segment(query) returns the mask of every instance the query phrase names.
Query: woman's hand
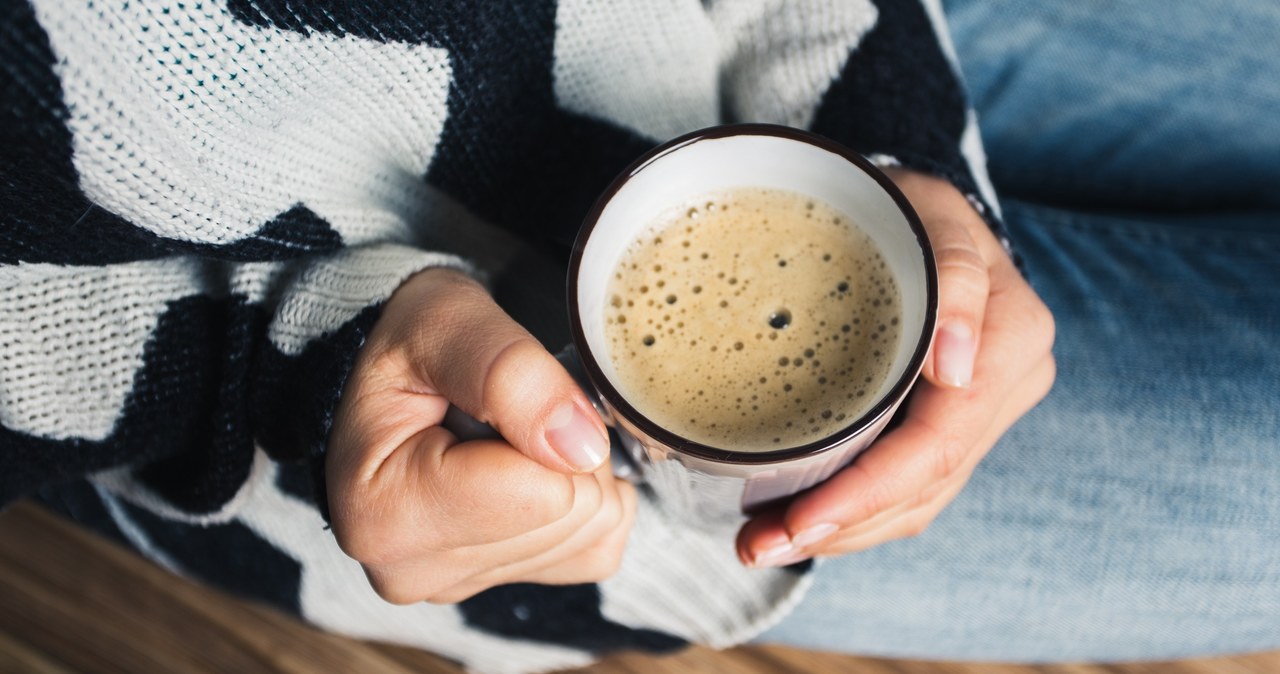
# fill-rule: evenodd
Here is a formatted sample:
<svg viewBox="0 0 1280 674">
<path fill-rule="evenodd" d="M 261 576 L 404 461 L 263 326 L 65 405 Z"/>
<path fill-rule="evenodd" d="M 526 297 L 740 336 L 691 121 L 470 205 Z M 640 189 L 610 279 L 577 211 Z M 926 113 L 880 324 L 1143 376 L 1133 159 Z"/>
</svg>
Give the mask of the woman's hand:
<svg viewBox="0 0 1280 674">
<path fill-rule="evenodd" d="M 901 425 L 881 437 L 851 465 L 782 508 L 758 515 L 744 526 L 738 537 L 738 553 L 746 565 L 784 566 L 813 556 L 831 556 L 862 550 L 891 540 L 920 534 L 963 488 L 973 470 L 1004 432 L 1047 394 L 1055 377 L 1053 316 L 1027 284 L 981 218 L 953 186 L 940 179 L 901 169 L 887 171 L 920 214 L 933 246 L 939 270 L 939 308 L 937 333 Z"/>
<path fill-rule="evenodd" d="M 506 315 L 477 283 L 455 270 L 435 269 L 419 273 L 396 290 L 358 357 L 338 408 L 325 463 L 332 525 L 340 547 L 363 566 L 374 590 L 390 603 L 457 602 L 495 585 L 516 582 L 563 584 L 599 581 L 616 571 L 634 518 L 636 497 L 632 486 L 611 476 L 607 430 L 575 382 L 540 344 Z M 440 425 L 450 402 L 497 429 L 506 440 L 460 441 Z"/>
</svg>

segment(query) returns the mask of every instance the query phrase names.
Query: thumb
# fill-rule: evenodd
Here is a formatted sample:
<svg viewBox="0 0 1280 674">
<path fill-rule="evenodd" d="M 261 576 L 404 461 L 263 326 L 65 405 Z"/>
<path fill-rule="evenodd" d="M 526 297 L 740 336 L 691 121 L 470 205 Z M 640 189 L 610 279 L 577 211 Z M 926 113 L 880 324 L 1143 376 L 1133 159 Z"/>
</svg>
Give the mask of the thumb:
<svg viewBox="0 0 1280 674">
<path fill-rule="evenodd" d="M 953 388 L 966 388 L 971 384 L 989 290 L 989 274 L 987 266 L 966 226 L 957 219 L 935 217 L 924 220 L 934 252 L 938 270 L 939 305 L 937 329 L 931 353 L 924 366 L 924 374 L 933 384 Z"/>
<path fill-rule="evenodd" d="M 409 334 L 403 336 L 412 368 L 429 392 L 440 395 L 469 415 L 494 427 L 514 448 L 551 469 L 568 472 L 590 472 L 604 463 L 609 455 L 607 429 L 575 381 L 543 346 L 503 311 L 476 281 L 456 271 L 439 269 L 419 274 L 406 284 L 413 300 L 394 309 L 409 312 L 402 322 Z"/>
<path fill-rule="evenodd" d="M 964 197 L 950 183 L 935 177 L 904 170 L 886 171 L 908 198 L 919 215 L 934 251 L 938 272 L 938 321 L 933 346 L 924 364 L 923 375 L 935 385 L 951 388 L 966 388 L 971 384 L 990 288 L 989 267 L 971 233 L 971 227 L 980 230 L 987 228 Z"/>
</svg>

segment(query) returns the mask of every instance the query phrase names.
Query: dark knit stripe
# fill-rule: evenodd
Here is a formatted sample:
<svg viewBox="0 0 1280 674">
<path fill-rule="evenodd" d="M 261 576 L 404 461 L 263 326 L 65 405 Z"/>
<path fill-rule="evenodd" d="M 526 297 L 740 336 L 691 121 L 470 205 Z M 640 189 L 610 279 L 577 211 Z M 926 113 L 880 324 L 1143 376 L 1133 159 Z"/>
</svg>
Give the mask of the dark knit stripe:
<svg viewBox="0 0 1280 674">
<path fill-rule="evenodd" d="M 936 40 L 921 38 L 935 34 L 931 21 L 920 3 L 895 0 L 874 0 L 880 13 L 877 25 L 852 53 L 818 107 L 811 128 L 865 155 L 882 154 L 894 157 L 906 167 L 942 177 L 956 186 L 961 192 L 983 202 L 982 216 L 1001 239 L 1007 237 L 1003 223 L 996 217 L 993 208 L 983 200 L 960 144 L 966 125 L 967 99 L 962 83 Z"/>
<path fill-rule="evenodd" d="M 36 492 L 33 496 L 34 501 L 47 509 L 95 532 L 116 543 L 131 549 L 135 547 L 120 530 L 115 521 L 107 510 L 97 489 L 85 479 L 78 479 L 67 482 L 47 485 Z"/>
<path fill-rule="evenodd" d="M 265 344 L 255 366 L 251 386 L 253 424 L 259 444 L 275 460 L 285 462 L 310 462 L 313 481 L 311 493 L 324 518 L 328 521 L 328 506 L 324 478 L 324 454 L 343 386 L 354 364 L 355 356 L 380 314 L 381 304 L 367 308 L 339 329 L 310 342 L 299 356 L 287 356 L 270 343 Z"/>
<path fill-rule="evenodd" d="M 300 613 L 299 592 L 301 566 L 299 562 L 256 534 L 245 525 L 235 521 L 204 526 L 188 525 L 164 519 L 144 509 L 122 502 L 123 510 L 153 546 L 176 563 L 185 572 L 206 583 L 246 598 L 267 602 L 283 610 L 296 614 Z"/>
<path fill-rule="evenodd" d="M 489 633 L 507 637 L 551 643 L 577 648 L 594 653 L 604 653 L 625 648 L 632 648 L 658 652 L 670 652 L 687 645 L 683 639 L 654 630 L 634 629 L 609 621 L 601 613 L 599 587 L 593 584 L 550 586 L 521 583 L 491 588 L 459 604 L 467 623 Z"/>
<path fill-rule="evenodd" d="M 35 436 L 0 426 L 0 447 L 4 448 L 6 470 L 0 472 L 0 503 L 7 503 L 47 484 L 77 478 L 96 471 L 124 465 L 140 466 L 185 453 L 207 454 L 214 451 L 210 412 L 220 406 L 217 375 L 223 351 L 219 329 L 225 306 L 206 297 L 192 297 L 171 303 L 160 319 L 144 351 L 142 364 L 113 432 L 104 440 L 56 440 Z M 248 474 L 248 457 L 243 455 L 202 479 L 210 491 L 229 498 Z"/>
</svg>

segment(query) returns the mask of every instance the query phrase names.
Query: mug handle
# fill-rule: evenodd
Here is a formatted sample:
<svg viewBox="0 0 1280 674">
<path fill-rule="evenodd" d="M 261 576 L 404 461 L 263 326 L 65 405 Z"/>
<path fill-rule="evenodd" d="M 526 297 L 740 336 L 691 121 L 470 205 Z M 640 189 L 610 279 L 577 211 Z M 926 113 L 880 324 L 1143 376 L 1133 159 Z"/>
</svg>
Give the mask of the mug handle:
<svg viewBox="0 0 1280 674">
<path fill-rule="evenodd" d="M 612 415 L 602 403 L 587 377 L 574 344 L 569 344 L 555 355 L 556 360 L 566 369 L 581 388 L 596 411 L 609 429 L 611 465 L 613 476 L 635 482 L 640 477 L 637 467 L 626 449 Z M 451 404 L 445 415 L 442 426 L 464 441 L 480 439 L 496 439 L 502 437 L 494 428 L 474 418 Z"/>
</svg>

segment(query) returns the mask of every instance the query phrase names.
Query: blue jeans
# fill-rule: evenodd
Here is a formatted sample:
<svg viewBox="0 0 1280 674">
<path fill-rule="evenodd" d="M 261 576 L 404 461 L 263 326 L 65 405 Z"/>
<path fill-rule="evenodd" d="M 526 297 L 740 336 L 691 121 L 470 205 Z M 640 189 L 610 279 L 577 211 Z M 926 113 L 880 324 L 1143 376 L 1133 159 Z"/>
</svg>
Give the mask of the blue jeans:
<svg viewBox="0 0 1280 674">
<path fill-rule="evenodd" d="M 760 640 L 834 651 L 921 658 L 1037 661 L 1153 659 L 1280 648 L 1280 46 L 1280 5 L 1222 2 L 1162 7 L 1148 18 L 1134 3 L 983 2 L 949 2 L 958 51 L 978 103 L 998 189 L 1025 200 L 1005 200 L 1006 218 L 1033 283 L 1057 318 L 1059 379 L 1048 398 L 1010 431 L 978 469 L 966 490 L 923 536 L 821 564 L 811 594 L 794 614 Z M 1098 209 L 1121 207 L 1148 214 L 1104 215 Z M 1165 39 L 1172 50 L 1141 50 Z"/>
</svg>

